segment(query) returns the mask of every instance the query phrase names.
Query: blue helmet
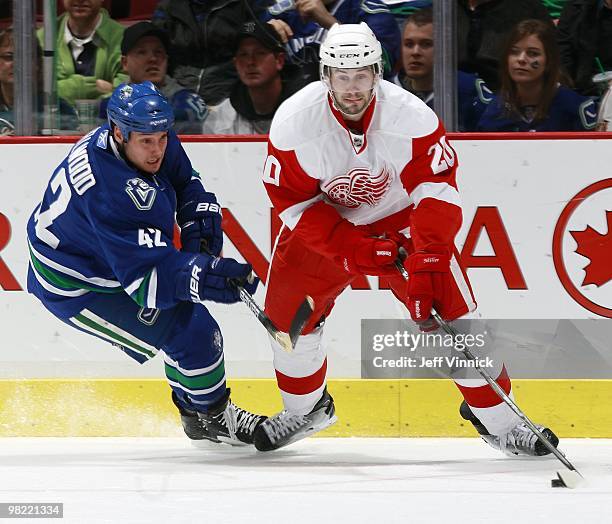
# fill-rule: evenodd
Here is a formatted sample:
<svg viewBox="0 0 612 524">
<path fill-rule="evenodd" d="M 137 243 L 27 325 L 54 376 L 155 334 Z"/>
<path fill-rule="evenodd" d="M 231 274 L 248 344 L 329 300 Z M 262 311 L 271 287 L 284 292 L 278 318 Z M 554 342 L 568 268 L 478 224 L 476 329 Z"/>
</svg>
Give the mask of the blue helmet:
<svg viewBox="0 0 612 524">
<path fill-rule="evenodd" d="M 152 133 L 169 130 L 174 122 L 174 115 L 173 110 L 165 96 L 160 93 L 151 81 L 146 81 L 142 83 L 123 83 L 114 90 L 110 98 L 107 108 L 107 114 L 109 125 L 115 124 L 120 130 L 125 140 L 128 140 L 130 132 Z"/>
</svg>

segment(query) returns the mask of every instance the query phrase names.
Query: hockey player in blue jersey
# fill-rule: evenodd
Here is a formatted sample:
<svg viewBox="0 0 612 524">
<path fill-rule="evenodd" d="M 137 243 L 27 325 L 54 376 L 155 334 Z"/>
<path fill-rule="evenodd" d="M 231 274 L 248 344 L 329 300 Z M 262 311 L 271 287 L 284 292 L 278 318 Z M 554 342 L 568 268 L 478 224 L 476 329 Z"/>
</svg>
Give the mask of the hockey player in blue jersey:
<svg viewBox="0 0 612 524">
<path fill-rule="evenodd" d="M 167 100 L 150 81 L 139 84 L 122 84 L 113 92 L 108 105 L 108 123 L 84 136 L 55 170 L 41 202 L 30 217 L 27 228 L 30 254 L 28 288 L 50 312 L 71 326 L 110 342 L 142 364 L 162 349 L 165 355 L 165 372 L 186 433 L 193 440 L 225 441 L 234 444 L 251 444 L 253 432 L 265 417 L 250 413 L 232 404 L 225 380 L 223 339 L 218 325 L 202 302 L 209 300 L 229 304 L 239 301 L 237 283 L 253 294 L 259 282 L 251 277 L 251 265 L 219 257 L 222 247 L 221 210 L 214 194 L 206 191 L 172 128 L 173 112 Z M 181 230 L 182 250 L 173 247 L 175 212 Z M 203 241 L 211 254 L 200 253 Z"/>
</svg>

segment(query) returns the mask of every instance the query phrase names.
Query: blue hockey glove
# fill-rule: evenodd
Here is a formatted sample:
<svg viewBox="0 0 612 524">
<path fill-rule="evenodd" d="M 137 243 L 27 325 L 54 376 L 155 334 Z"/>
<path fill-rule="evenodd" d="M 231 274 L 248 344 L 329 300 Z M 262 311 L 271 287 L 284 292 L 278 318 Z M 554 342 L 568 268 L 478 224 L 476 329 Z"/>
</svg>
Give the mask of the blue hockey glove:
<svg viewBox="0 0 612 524">
<path fill-rule="evenodd" d="M 206 252 L 201 246 L 201 242 L 205 242 L 210 252 L 215 256 L 219 256 L 221 252 L 223 244 L 223 239 L 221 206 L 218 203 L 214 194 L 206 192 L 203 198 L 198 201 L 190 201 L 182 205 L 177 214 L 177 222 L 181 229 L 181 242 L 183 251 L 197 253 Z"/>
<path fill-rule="evenodd" d="M 251 277 L 252 269 L 251 264 L 242 264 L 231 258 L 214 257 L 203 254 L 194 258 L 190 264 L 190 272 L 188 282 L 189 299 L 194 302 L 200 302 L 206 300 L 229 304 L 240 301 L 239 291 L 237 285 L 241 286 L 251 294 L 255 293 L 259 282 L 258 277 Z"/>
</svg>

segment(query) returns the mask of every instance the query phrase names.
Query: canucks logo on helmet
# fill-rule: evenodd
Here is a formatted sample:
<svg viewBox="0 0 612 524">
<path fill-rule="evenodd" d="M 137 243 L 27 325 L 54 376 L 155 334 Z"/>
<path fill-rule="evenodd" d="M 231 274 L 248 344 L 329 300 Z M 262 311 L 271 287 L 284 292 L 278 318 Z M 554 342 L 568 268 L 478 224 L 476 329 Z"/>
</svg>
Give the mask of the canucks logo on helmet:
<svg viewBox="0 0 612 524">
<path fill-rule="evenodd" d="M 120 89 L 119 96 L 122 100 L 125 100 L 131 97 L 133 92 L 133 88 L 129 85 L 126 85 Z"/>
<path fill-rule="evenodd" d="M 151 133 L 170 130 L 174 122 L 174 112 L 166 97 L 160 93 L 150 80 L 142 83 L 122 84 L 116 88 L 110 98 L 107 109 L 108 120 L 111 127 L 114 125 L 118 127 L 126 141 L 129 137 L 130 132 Z"/>
</svg>

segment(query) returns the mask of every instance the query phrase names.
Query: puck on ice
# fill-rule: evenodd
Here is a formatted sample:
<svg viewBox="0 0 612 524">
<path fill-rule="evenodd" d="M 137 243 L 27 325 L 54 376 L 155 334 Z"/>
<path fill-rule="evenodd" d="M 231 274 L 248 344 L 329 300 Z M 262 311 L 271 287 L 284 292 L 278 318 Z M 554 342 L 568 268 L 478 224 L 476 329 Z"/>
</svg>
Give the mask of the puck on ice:
<svg viewBox="0 0 612 524">
<path fill-rule="evenodd" d="M 565 483 L 560 479 L 558 478 L 556 478 L 551 480 L 551 487 L 565 487 Z"/>
</svg>

